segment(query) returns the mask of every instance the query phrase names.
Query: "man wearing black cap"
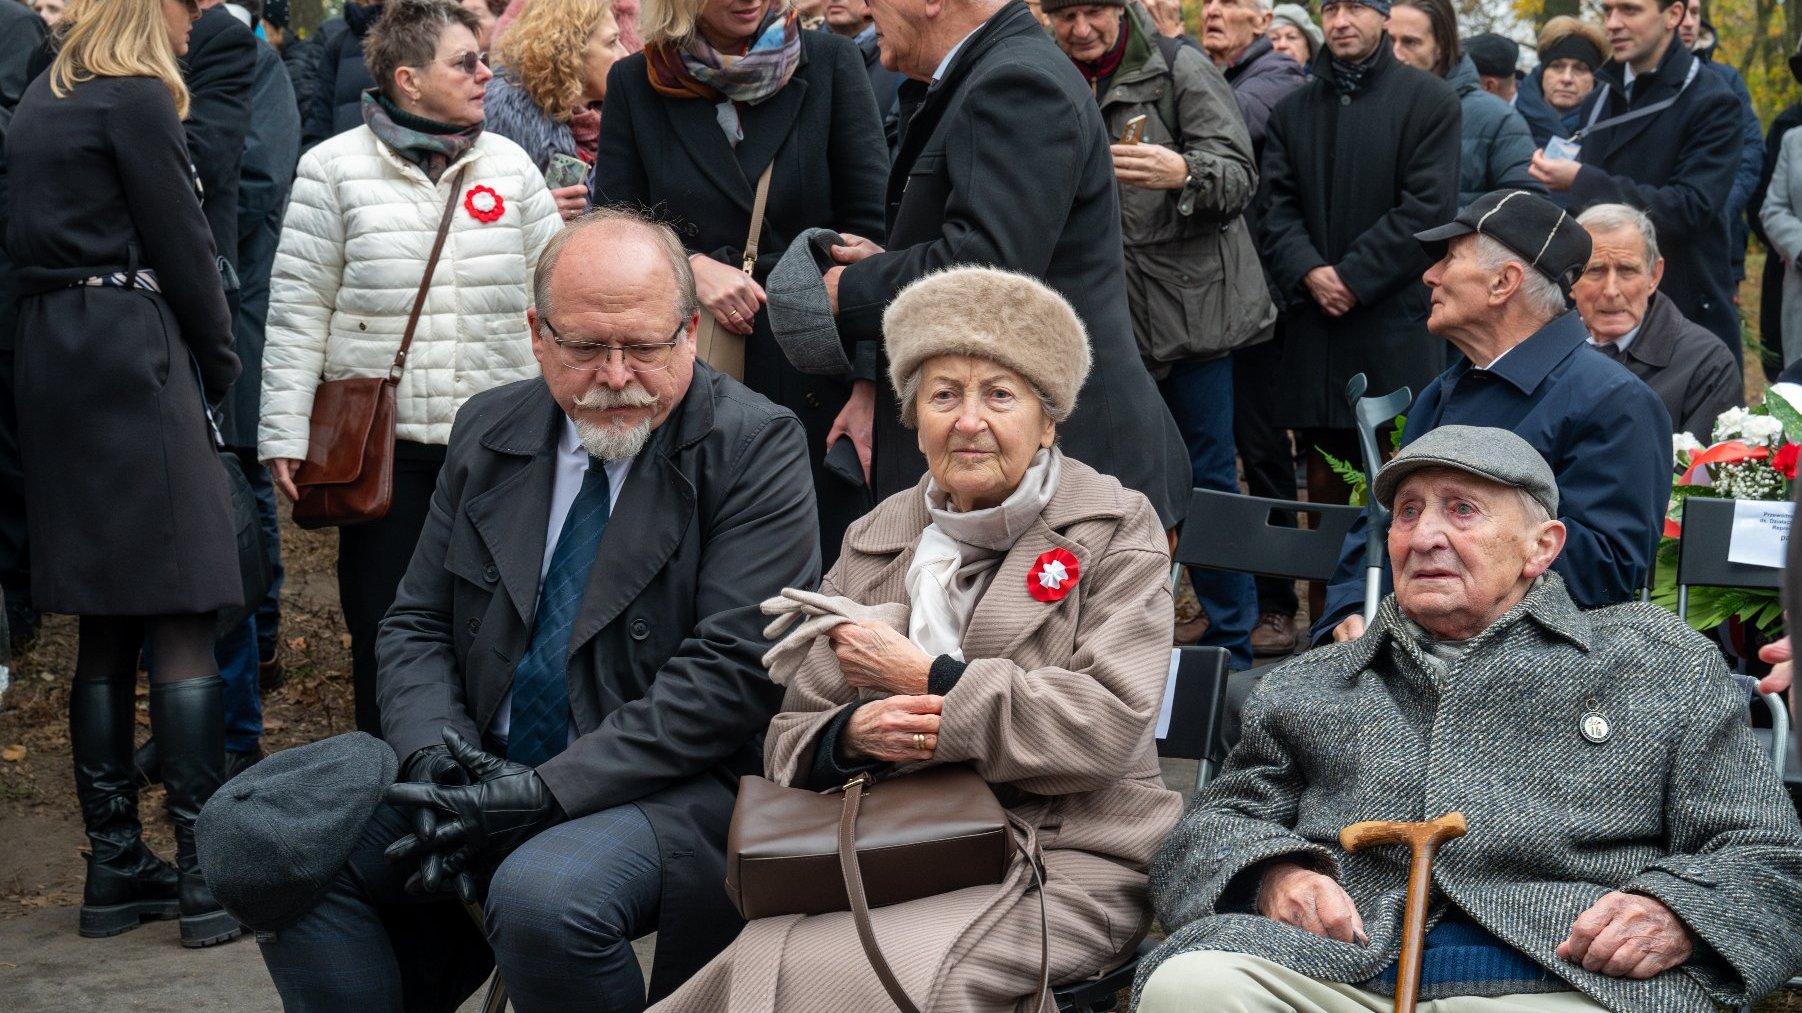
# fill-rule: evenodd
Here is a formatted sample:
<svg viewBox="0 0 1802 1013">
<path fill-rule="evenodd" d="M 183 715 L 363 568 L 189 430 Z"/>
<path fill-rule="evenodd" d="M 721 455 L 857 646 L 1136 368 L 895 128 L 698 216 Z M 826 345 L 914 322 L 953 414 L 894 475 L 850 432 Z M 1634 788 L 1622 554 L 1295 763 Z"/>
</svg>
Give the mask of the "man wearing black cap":
<svg viewBox="0 0 1802 1013">
<path fill-rule="evenodd" d="M 1686 11 L 1684 0 L 1604 0 L 1605 25 L 1613 58 L 1597 72 L 1598 84 L 1579 108 L 1580 128 L 1575 159 L 1537 151 L 1530 171 L 1575 213 L 1600 203 L 1624 203 L 1648 212 L 1669 250 L 1665 291 L 1683 314 L 1722 338 L 1738 360 L 1742 350 L 1729 251 L 1728 204 L 1743 145 L 1741 113 L 1736 99 L 1716 74 L 1705 72 L 1677 35 Z"/>
<path fill-rule="evenodd" d="M 1513 40 L 1493 32 L 1484 32 L 1462 41 L 1463 46 L 1476 68 L 1482 90 L 1496 96 L 1511 106 L 1515 104 L 1518 93 L 1517 86 L 1522 73 L 1518 70 L 1519 44 Z"/>
<path fill-rule="evenodd" d="M 1447 81 L 1398 61 L 1384 28 L 1389 0 L 1326 3 L 1321 14 L 1327 42 L 1314 61 L 1311 80 L 1279 102 L 1269 120 L 1257 202 L 1261 251 L 1284 322 L 1280 368 L 1286 379 L 1275 421 L 1299 432 L 1298 445 L 1308 448 L 1309 500 L 1344 502 L 1349 490 L 1327 466 L 1320 451 L 1356 460 L 1355 421 L 1343 393 L 1350 376 L 1365 372 L 1374 392 L 1425 384 L 1443 365 L 1444 345 L 1426 332 L 1427 291 L 1417 280 L 1429 261 L 1411 234 L 1447 220 L 1457 208 L 1462 118 L 1458 98 Z"/>
<path fill-rule="evenodd" d="M 1559 516 L 1567 531 L 1566 548 L 1553 566 L 1580 607 L 1594 608 L 1630 600 L 1648 579 L 1671 484 L 1668 413 L 1651 388 L 1587 344 L 1588 331 L 1576 312 L 1567 310 L 1570 289 L 1591 257 L 1591 239 L 1575 219 L 1542 197 L 1519 191 L 1497 191 L 1478 200 L 1447 224 L 1414 237 L 1440 258 L 1424 275 L 1433 295 L 1429 329 L 1455 346 L 1464 357 L 1423 389 L 1407 410 L 1403 446 L 1444 425 L 1490 426 L 1512 430 L 1547 458 L 1559 485 Z M 1349 533 L 1313 637 L 1349 640 L 1361 635 L 1365 528 L 1361 520 Z"/>
</svg>

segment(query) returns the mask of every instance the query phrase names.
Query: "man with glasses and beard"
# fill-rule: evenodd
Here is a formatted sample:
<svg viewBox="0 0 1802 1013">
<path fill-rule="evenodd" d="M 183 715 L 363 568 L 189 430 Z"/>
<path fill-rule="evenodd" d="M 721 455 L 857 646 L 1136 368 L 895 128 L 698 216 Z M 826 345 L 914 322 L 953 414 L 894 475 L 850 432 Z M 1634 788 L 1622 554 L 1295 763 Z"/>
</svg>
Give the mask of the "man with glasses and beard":
<svg viewBox="0 0 1802 1013">
<path fill-rule="evenodd" d="M 540 257 L 528 319 L 541 376 L 475 395 L 458 415 L 426 528 L 377 642 L 383 735 L 401 761 L 400 776 L 316 907 L 262 946 L 266 962 L 288 1009 L 452 1009 L 480 983 L 490 956 L 451 894 L 484 901 L 487 941 L 517 1010 L 644 1010 L 647 993 L 630 940 L 659 931 L 651 998 L 668 993 L 727 944 L 742 925 L 724 893 L 724 844 L 739 776 L 761 771 L 760 737 L 783 697 L 764 672 L 761 600 L 819 583 L 818 531 L 802 426 L 796 417 L 694 358 L 698 302 L 686 254 L 673 231 L 626 211 L 597 211 L 562 230 Z"/>
</svg>

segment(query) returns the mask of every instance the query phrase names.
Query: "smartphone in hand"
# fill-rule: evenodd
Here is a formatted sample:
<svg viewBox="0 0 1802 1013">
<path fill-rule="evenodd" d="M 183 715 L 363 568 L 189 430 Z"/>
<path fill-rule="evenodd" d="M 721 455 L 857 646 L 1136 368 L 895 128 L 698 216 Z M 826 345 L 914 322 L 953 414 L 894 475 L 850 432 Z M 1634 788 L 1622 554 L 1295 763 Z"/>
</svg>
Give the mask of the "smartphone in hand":
<svg viewBox="0 0 1802 1013">
<path fill-rule="evenodd" d="M 1127 121 L 1118 140 L 1118 144 L 1127 145 L 1141 143 L 1145 124 L 1147 120 L 1147 114 L 1140 114 Z"/>
</svg>

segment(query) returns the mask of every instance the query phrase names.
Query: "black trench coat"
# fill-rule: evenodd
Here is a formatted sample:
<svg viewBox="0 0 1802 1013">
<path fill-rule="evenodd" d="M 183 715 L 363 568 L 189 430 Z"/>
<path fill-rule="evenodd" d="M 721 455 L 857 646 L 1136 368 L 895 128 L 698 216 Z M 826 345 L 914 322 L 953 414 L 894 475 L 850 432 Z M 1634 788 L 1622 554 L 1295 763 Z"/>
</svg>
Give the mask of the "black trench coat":
<svg viewBox="0 0 1802 1013">
<path fill-rule="evenodd" d="M 1139 356 L 1129 314 L 1117 187 L 1102 117 L 1088 85 L 1022 4 L 1007 4 L 965 41 L 941 84 L 929 92 L 917 81 L 901 88 L 903 133 L 888 180 L 888 252 L 848 267 L 840 279 L 840 336 L 850 341 L 879 339 L 883 312 L 899 289 L 933 271 L 960 264 L 990 265 L 1034 275 L 1068 299 L 1088 329 L 1094 363 L 1072 416 L 1057 428 L 1064 452 L 1147 496 L 1166 528 L 1178 523 L 1186 510 L 1191 473 L 1186 447 Z M 894 392 L 886 381 L 878 382 L 874 474 L 878 499 L 913 486 L 926 469 L 914 434 L 901 425 Z"/>
<path fill-rule="evenodd" d="M 1284 395 L 1271 415 L 1286 428 L 1353 428 L 1355 421 L 1344 395 L 1347 379 L 1361 371 L 1369 376 L 1371 394 L 1383 394 L 1406 384 L 1417 393 L 1445 367 L 1446 344 L 1427 332 L 1428 291 L 1420 277 L 1433 261 L 1412 234 L 1450 222 L 1456 211 L 1461 153 L 1461 110 L 1456 93 L 1443 79 L 1395 61 L 1386 36 L 1358 94 L 1341 97 L 1331 80 L 1324 49 L 1307 84 L 1282 99 L 1270 115 L 1257 206 L 1259 245 L 1285 325 L 1278 371 Z M 1326 317 L 1302 284 L 1309 269 L 1333 265 L 1359 303 L 1340 319 Z"/>
<path fill-rule="evenodd" d="M 742 925 L 724 890 L 724 844 L 740 775 L 762 772 L 762 735 L 783 697 L 758 660 L 768 646 L 758 605 L 787 587 L 815 588 L 820 575 L 814 507 L 799 424 L 792 415 L 698 362 L 690 390 L 636 458 L 607 527 L 571 636 L 568 684 L 577 740 L 536 770 L 572 819 L 626 803 L 638 804 L 656 831 L 663 874 L 657 953 L 649 988 L 652 1001 L 672 990 L 730 942 Z M 565 417 L 539 378 L 477 394 L 459 412 L 428 522 L 378 638 L 378 694 L 384 737 L 403 760 L 453 727 L 473 742 L 490 726 L 529 643 L 550 504 L 555 447 Z"/>
<path fill-rule="evenodd" d="M 17 266 L 22 295 L 16 350 L 20 450 L 24 466 L 35 606 L 42 611 L 81 615 L 195 614 L 241 603 L 242 588 L 226 479 L 212 444 L 201 396 L 217 404 L 241 367 L 231 348 L 231 321 L 173 103 L 161 83 L 148 78 L 105 78 L 75 85 L 68 97 L 54 98 L 46 73 L 30 84 L 6 135 L 6 160 L 11 181 L 7 247 Z M 154 269 L 163 292 L 79 286 L 81 280 L 133 268 Z"/>
</svg>

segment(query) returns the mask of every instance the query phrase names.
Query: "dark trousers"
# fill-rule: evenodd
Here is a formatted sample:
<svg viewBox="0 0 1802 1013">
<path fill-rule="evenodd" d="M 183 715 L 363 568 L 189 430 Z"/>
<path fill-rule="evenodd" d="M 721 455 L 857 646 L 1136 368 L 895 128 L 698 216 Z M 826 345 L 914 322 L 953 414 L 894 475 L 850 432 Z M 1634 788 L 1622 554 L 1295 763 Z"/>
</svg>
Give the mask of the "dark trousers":
<svg viewBox="0 0 1802 1013">
<path fill-rule="evenodd" d="M 479 986 L 491 967 L 498 964 L 513 1007 L 521 1013 L 572 1010 L 637 1013 L 645 1008 L 644 983 L 630 940 L 655 929 L 661 892 L 660 860 L 653 828 L 637 806 L 626 805 L 566 822 L 532 838 L 501 863 L 491 879 L 485 910 L 487 940 L 453 898 L 408 893 L 403 885 L 412 867 L 386 863 L 382 850 L 412 829 L 405 814 L 383 803 L 372 816 L 345 865 L 316 907 L 292 926 L 259 938 L 263 957 L 288 1013 L 453 1011 Z"/>
<path fill-rule="evenodd" d="M 1181 362 L 1173 365 L 1157 386 L 1183 437 L 1190 457 L 1193 487 L 1237 493 L 1238 487 L 1234 463 L 1232 359 L 1225 356 L 1210 360 Z M 1253 578 L 1243 574 L 1190 568 L 1193 590 L 1211 622 L 1198 644 L 1224 648 L 1229 652 L 1233 669 L 1244 669 L 1253 664 L 1249 638 L 1257 617 Z"/>
<path fill-rule="evenodd" d="M 1280 366 L 1282 330 L 1279 322 L 1275 339 L 1233 352 L 1234 394 L 1234 434 L 1248 494 L 1259 497 L 1292 500 L 1299 498 L 1295 474 L 1296 454 L 1288 432 L 1275 418 L 1282 396 Z M 1293 616 L 1300 609 L 1293 582 L 1278 578 L 1260 577 L 1255 580 L 1258 612 Z M 1276 522 L 1293 527 L 1296 523 L 1295 514 L 1286 512 L 1275 517 Z"/>
<path fill-rule="evenodd" d="M 392 507 L 381 520 L 339 528 L 338 578 L 341 607 L 351 640 L 352 672 L 357 729 L 380 737 L 381 729 L 377 704 L 375 643 L 379 622 L 391 606 L 429 512 L 430 501 L 447 448 L 397 440 L 395 455 Z"/>
</svg>

